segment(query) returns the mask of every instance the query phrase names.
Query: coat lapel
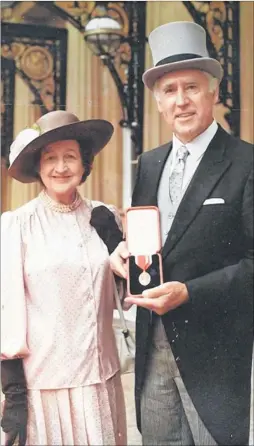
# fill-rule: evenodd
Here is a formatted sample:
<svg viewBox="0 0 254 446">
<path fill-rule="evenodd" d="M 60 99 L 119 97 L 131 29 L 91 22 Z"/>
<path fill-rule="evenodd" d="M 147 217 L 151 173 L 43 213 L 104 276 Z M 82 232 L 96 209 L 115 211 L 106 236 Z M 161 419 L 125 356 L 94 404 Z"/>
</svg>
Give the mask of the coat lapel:
<svg viewBox="0 0 254 446">
<path fill-rule="evenodd" d="M 152 205 L 157 207 L 157 194 L 160 180 L 164 167 L 166 161 L 172 148 L 172 141 L 156 149 L 151 154 L 153 158 L 152 158 L 151 162 L 147 163 L 149 167 L 146 171 L 142 173 L 142 180 L 146 186 L 142 195 L 138 189 L 137 198 L 136 200 L 136 192 L 134 188 L 134 191 L 132 205 L 135 206 L 139 205 L 146 206 Z"/>
<path fill-rule="evenodd" d="M 189 226 L 202 206 L 204 201 L 209 195 L 221 177 L 231 164 L 231 161 L 225 158 L 226 143 L 228 136 L 226 132 L 219 127 L 217 132 L 208 147 L 188 187 L 180 204 L 175 217 L 162 251 L 163 258 L 165 258 L 182 236 Z"/>
</svg>

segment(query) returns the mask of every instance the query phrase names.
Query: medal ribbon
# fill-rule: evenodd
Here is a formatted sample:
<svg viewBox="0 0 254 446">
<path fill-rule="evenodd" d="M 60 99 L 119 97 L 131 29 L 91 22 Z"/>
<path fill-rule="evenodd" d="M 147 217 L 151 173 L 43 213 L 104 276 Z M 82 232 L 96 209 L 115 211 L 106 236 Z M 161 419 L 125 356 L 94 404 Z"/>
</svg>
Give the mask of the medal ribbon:
<svg viewBox="0 0 254 446">
<path fill-rule="evenodd" d="M 144 271 L 148 270 L 147 269 L 151 264 L 152 263 L 151 256 L 138 255 L 140 256 L 135 256 L 135 261 L 136 265 Z"/>
</svg>

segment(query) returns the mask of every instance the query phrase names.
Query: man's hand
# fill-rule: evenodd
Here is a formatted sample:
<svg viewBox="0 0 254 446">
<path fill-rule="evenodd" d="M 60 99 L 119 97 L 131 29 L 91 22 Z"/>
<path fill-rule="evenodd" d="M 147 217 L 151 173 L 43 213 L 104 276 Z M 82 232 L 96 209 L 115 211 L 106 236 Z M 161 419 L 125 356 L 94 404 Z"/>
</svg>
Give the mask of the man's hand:
<svg viewBox="0 0 254 446">
<path fill-rule="evenodd" d="M 167 282 L 155 288 L 145 290 L 142 294 L 143 297 L 133 297 L 129 296 L 125 298 L 125 302 L 137 305 L 148 309 L 153 311 L 159 315 L 163 315 L 169 311 L 174 309 L 187 302 L 189 298 L 187 289 L 186 285 L 180 282 Z"/>
<path fill-rule="evenodd" d="M 125 279 L 127 278 L 127 274 L 126 261 L 128 259 L 129 255 L 129 251 L 127 250 L 127 246 L 125 241 L 121 242 L 120 242 L 116 249 L 113 252 L 110 256 L 110 263 L 112 271 L 117 275 Z"/>
</svg>

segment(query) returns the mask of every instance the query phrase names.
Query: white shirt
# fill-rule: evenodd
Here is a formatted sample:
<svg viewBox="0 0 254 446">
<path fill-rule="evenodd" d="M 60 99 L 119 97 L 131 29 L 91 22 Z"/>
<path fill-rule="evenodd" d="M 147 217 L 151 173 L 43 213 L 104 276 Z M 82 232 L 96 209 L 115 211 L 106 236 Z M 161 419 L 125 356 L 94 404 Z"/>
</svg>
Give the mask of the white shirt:
<svg viewBox="0 0 254 446">
<path fill-rule="evenodd" d="M 177 149 L 184 144 L 173 134 L 173 146 L 163 170 L 158 191 L 158 205 L 160 212 L 162 243 L 164 244 L 169 230 L 172 224 L 176 208 L 172 214 L 172 212 L 169 194 L 169 178 L 175 166 L 177 159 Z M 201 134 L 189 143 L 185 144 L 189 152 L 186 162 L 183 178 L 182 191 L 182 196 L 187 188 L 204 154 L 207 148 L 217 131 L 218 125 L 214 119 L 212 124 Z"/>
<path fill-rule="evenodd" d="M 185 191 L 193 176 L 208 146 L 212 139 L 216 133 L 218 128 L 218 124 L 214 120 L 212 123 L 205 131 L 190 142 L 184 145 L 188 149 L 189 153 L 188 158 L 187 156 L 184 172 L 182 188 L 182 191 Z M 173 134 L 173 147 L 171 152 L 169 158 L 171 158 L 170 162 L 170 166 L 169 175 L 170 176 L 175 166 L 177 159 L 177 150 L 184 144 Z"/>
</svg>

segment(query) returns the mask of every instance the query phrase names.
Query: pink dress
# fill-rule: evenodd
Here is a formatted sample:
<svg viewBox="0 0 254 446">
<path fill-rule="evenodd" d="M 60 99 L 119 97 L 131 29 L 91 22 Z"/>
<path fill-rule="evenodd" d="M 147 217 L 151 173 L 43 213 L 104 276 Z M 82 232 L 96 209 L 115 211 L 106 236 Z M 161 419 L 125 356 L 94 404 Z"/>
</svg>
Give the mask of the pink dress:
<svg viewBox="0 0 254 446">
<path fill-rule="evenodd" d="M 90 223 L 91 209 L 103 203 L 86 200 L 81 200 L 75 209 L 55 203 L 42 192 L 38 197 L 13 212 L 7 212 L 2 215 L 1 231 L 2 249 L 1 297 L 2 303 L 2 340 L 1 345 L 2 359 L 18 357 L 24 358 L 24 365 L 29 393 L 29 416 L 27 445 L 127 445 L 124 401 L 119 369 L 119 364 L 112 324 L 114 304 L 113 289 L 113 275 L 110 268 L 107 248 Z M 119 225 L 120 219 L 114 207 L 108 206 L 114 213 Z"/>
</svg>

